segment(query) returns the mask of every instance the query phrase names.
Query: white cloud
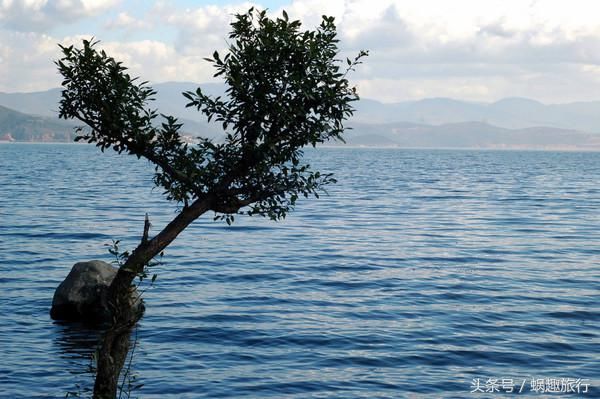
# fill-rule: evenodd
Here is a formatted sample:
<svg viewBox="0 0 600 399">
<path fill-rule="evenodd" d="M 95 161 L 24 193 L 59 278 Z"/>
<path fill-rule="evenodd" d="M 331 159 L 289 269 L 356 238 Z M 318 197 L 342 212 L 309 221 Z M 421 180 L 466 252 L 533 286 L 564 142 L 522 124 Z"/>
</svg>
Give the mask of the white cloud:
<svg viewBox="0 0 600 399">
<path fill-rule="evenodd" d="M 376 0 L 292 0 L 285 8 L 291 18 L 300 18 L 306 28 L 315 28 L 323 14 L 335 16 L 338 25 L 342 57 L 351 56 L 361 49 L 369 49 L 371 54 L 351 78 L 357 80 L 363 96 L 393 101 L 421 97 L 449 96 L 477 100 L 495 100 L 503 96 L 521 95 L 552 102 L 600 98 L 600 26 L 595 19 L 600 13 L 600 3 L 583 0 L 527 0 Z M 229 6 L 207 5 L 183 8 L 175 1 L 160 1 L 149 6 L 151 10 L 138 14 L 115 0 L 23 0 L 0 0 L 0 21 L 3 25 L 0 48 L 0 90 L 51 87 L 57 82 L 50 54 L 56 54 L 54 43 L 63 41 L 43 33 L 49 27 L 69 23 L 85 16 L 106 19 L 105 10 L 112 10 L 112 20 L 98 25 L 108 32 L 74 32 L 72 37 L 85 33 L 101 38 L 108 37 L 103 45 L 110 53 L 131 67 L 132 73 L 153 81 L 180 80 L 211 81 L 213 70 L 203 59 L 216 50 L 223 51 L 227 45 L 227 36 L 234 14 L 247 11 L 254 3 L 233 1 Z M 272 10 L 271 15 L 280 15 L 282 8 Z M 29 31 L 41 32 L 30 35 L 23 33 Z"/>
<path fill-rule="evenodd" d="M 235 5 L 222 7 L 211 5 L 194 8 L 176 9 L 166 3 L 160 3 L 155 7 L 154 14 L 162 21 L 178 31 L 175 45 L 178 51 L 185 56 L 197 56 L 207 57 L 215 50 L 220 50 L 226 47 L 226 37 L 235 14 L 244 13 L 255 4 L 246 2 Z"/>
<path fill-rule="evenodd" d="M 381 1 L 372 6 L 368 1 L 354 0 L 342 15 L 340 28 L 342 43 L 355 51 L 361 48 L 371 49 L 371 55 L 358 74 L 363 95 L 393 101 L 424 96 L 447 96 L 478 100 L 494 100 L 503 96 L 520 95 L 556 102 L 598 98 L 598 79 L 592 75 L 599 71 L 591 66 L 600 65 L 600 28 L 588 14 L 600 10 L 600 4 L 575 0 L 570 3 L 551 1 L 527 2 L 519 0 L 487 1 L 458 0 L 447 2 L 430 0 L 410 1 Z M 572 86 L 565 83 L 568 78 Z"/>
<path fill-rule="evenodd" d="M 2 0 L 0 3 L 0 21 L 7 28 L 19 31 L 29 32 L 30 31 L 42 32 L 50 28 L 61 24 L 74 22 L 83 17 L 92 17 L 102 13 L 118 4 L 121 0 Z"/>
<path fill-rule="evenodd" d="M 102 41 L 97 44 L 97 49 L 104 49 L 108 55 L 122 62 L 128 68 L 130 75 L 152 82 L 179 81 L 207 82 L 212 80 L 214 71 L 208 62 L 203 59 L 208 54 L 193 54 L 187 55 L 179 53 L 174 45 L 169 44 L 156 40 L 140 40 L 126 42 Z M 89 40 L 93 38 L 89 35 L 66 37 L 59 41 L 63 44 L 80 46 L 82 39 Z M 57 53 L 56 58 L 61 55 Z"/>
<path fill-rule="evenodd" d="M 153 25 L 148 21 L 143 20 L 135 18 L 126 12 L 120 12 L 117 17 L 107 22 L 105 26 L 108 29 L 122 29 L 128 31 L 135 31 L 144 30 L 149 28 Z"/>
<path fill-rule="evenodd" d="M 0 91 L 21 91 L 25 92 L 38 90 L 42 88 L 57 87 L 60 82 L 55 71 L 52 61 L 58 54 L 58 48 L 54 39 L 44 34 L 29 32 L 12 32 L 0 31 L 0 54 Z"/>
<path fill-rule="evenodd" d="M 338 23 L 348 8 L 348 0 L 330 0 L 326 1 L 316 0 L 293 0 L 289 6 L 280 8 L 276 10 L 272 10 L 271 15 L 280 16 L 283 9 L 289 14 L 290 18 L 302 20 L 304 25 L 312 28 L 316 26 L 320 23 L 322 15 L 332 16 L 335 17 Z"/>
</svg>

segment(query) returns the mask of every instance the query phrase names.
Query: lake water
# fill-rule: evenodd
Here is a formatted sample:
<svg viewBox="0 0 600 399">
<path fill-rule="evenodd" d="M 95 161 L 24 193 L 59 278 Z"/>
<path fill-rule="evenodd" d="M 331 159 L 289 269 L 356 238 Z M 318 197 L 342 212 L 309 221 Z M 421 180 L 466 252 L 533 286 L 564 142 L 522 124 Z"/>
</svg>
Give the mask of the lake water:
<svg viewBox="0 0 600 399">
<path fill-rule="evenodd" d="M 144 386 L 132 393 L 139 398 L 503 398 L 512 387 L 513 395 L 528 397 L 600 397 L 600 153 L 324 149 L 307 153 L 313 164 L 335 173 L 339 181 L 323 198 L 300 201 L 295 212 L 280 224 L 259 218 L 241 218 L 231 227 L 208 216 L 196 222 L 167 250 L 155 286 L 145 293 L 147 311 L 139 326 L 137 344 L 130 370 Z M 53 322 L 48 314 L 54 290 L 76 261 L 96 259 L 111 261 L 104 244 L 119 238 L 130 249 L 139 239 L 147 211 L 156 230 L 174 216 L 175 206 L 163 200 L 159 190 L 151 190 L 149 166 L 131 157 L 102 154 L 92 146 L 0 144 L 0 397 L 5 398 L 58 398 L 78 389 L 84 396 L 93 382 L 88 370 L 96 336 L 84 327 Z M 579 392 L 549 393 L 553 388 Z"/>
</svg>

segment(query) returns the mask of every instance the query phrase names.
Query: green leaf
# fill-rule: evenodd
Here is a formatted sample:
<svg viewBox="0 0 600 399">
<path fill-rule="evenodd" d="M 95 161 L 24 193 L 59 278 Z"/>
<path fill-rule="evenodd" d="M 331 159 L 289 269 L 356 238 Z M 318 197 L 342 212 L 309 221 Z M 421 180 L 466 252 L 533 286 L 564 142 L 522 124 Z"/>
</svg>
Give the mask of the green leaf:
<svg viewBox="0 0 600 399">
<path fill-rule="evenodd" d="M 206 61 L 210 62 L 215 76 L 221 79 L 226 87 L 226 95 L 222 97 L 207 95 L 199 88 L 181 93 L 187 101 L 186 107 L 195 107 L 209 122 L 218 121 L 211 128 L 222 128 L 224 140 L 218 143 L 202 137 L 195 146 L 186 143 L 181 132 L 182 124 L 168 114 L 160 121 L 155 120 L 161 114 L 149 105 L 156 94 L 148 82 L 128 74 L 125 65 L 97 47 L 97 40 L 84 40 L 80 46 L 59 46 L 62 56 L 55 63 L 62 78 L 63 87 L 59 107 L 59 116 L 64 119 L 84 120 L 87 128 L 77 128 L 76 140 L 92 143 L 103 152 L 108 149 L 146 159 L 155 166 L 152 182 L 189 217 L 190 209 L 200 210 L 193 218 L 209 210 L 215 213 L 214 220 L 224 220 L 230 226 L 234 221 L 234 214 L 260 215 L 275 220 L 284 219 L 300 196 L 317 196 L 336 180 L 302 163 L 302 148 L 322 144 L 334 139 L 343 141 L 346 120 L 355 112 L 351 104 L 359 98 L 347 77 L 368 53 L 362 49 L 355 58 L 340 58 L 334 17 L 324 16 L 318 28 L 304 30 L 300 21 L 290 21 L 287 11 L 282 11 L 282 17 L 271 19 L 266 12 L 252 9 L 233 17 L 227 46 L 222 56 L 216 51 Z M 135 254 L 120 253 L 116 240 L 110 251 L 122 263 Z M 110 178 L 119 178 L 118 170 L 98 171 Z"/>
</svg>

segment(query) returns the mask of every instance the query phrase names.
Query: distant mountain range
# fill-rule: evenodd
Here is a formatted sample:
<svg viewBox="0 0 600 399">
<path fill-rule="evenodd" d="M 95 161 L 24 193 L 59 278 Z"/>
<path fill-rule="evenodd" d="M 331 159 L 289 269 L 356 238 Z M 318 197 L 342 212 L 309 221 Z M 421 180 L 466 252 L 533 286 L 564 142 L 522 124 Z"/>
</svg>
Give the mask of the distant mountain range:
<svg viewBox="0 0 600 399">
<path fill-rule="evenodd" d="M 363 98 L 355 104 L 356 112 L 349 124 L 352 128 L 346 136 L 348 144 L 358 146 L 376 146 L 440 148 L 503 148 L 600 150 L 600 101 L 548 105 L 526 98 L 508 98 L 492 103 L 476 103 L 443 98 L 435 98 L 389 104 Z M 60 88 L 43 92 L 25 93 L 0 93 L 0 141 L 72 141 L 74 123 L 57 119 L 58 100 L 60 96 Z M 220 84 L 196 84 L 187 82 L 171 82 L 153 85 L 158 92 L 156 101 L 151 105 L 162 113 L 177 116 L 184 125 L 183 132 L 192 136 L 206 136 L 217 140 L 223 136 L 219 125 L 206 122 L 204 116 L 195 109 L 185 108 L 186 100 L 181 93 L 201 86 L 205 94 L 220 95 L 224 94 L 224 86 Z"/>
<path fill-rule="evenodd" d="M 519 129 L 543 126 L 564 129 L 571 129 L 594 133 L 600 133 L 600 101 L 594 102 L 583 102 L 547 105 L 536 101 L 524 98 L 506 98 L 493 103 L 476 103 L 443 98 L 433 98 L 417 101 L 384 104 L 374 100 L 364 99 L 358 103 L 354 121 L 364 123 L 388 123 L 400 121 L 432 125 L 467 122 L 480 122 L 510 129 Z"/>
<path fill-rule="evenodd" d="M 463 122 L 434 125 L 416 124 L 408 122 L 400 122 L 384 124 L 351 124 L 352 129 L 346 136 L 347 143 L 356 146 L 398 147 L 405 148 L 466 148 L 489 149 L 529 149 L 552 150 L 600 150 L 600 135 L 572 130 L 547 127 L 533 127 L 518 129 L 507 129 L 480 122 Z"/>
</svg>

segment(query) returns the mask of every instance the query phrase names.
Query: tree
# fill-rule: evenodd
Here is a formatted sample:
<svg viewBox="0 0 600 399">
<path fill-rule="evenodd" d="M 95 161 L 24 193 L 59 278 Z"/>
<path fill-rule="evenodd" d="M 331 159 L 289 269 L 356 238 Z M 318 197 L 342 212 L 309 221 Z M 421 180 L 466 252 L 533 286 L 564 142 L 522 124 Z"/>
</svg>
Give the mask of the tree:
<svg viewBox="0 0 600 399">
<path fill-rule="evenodd" d="M 223 78 L 227 87 L 226 96 L 213 98 L 204 94 L 201 89 L 183 94 L 189 101 L 187 107 L 195 107 L 209 119 L 221 123 L 226 135 L 222 144 L 201 138 L 197 145 L 183 144 L 179 131 L 182 125 L 173 116 L 160 115 L 148 105 L 156 93 L 148 84 L 130 76 L 125 66 L 97 48 L 97 42 L 84 40 L 82 48 L 60 46 L 64 56 L 55 63 L 64 78 L 59 114 L 61 118 L 78 120 L 85 125 L 77 129 L 77 139 L 93 143 L 103 151 L 109 148 L 146 159 L 155 165 L 154 183 L 163 189 L 167 198 L 181 204 L 178 215 L 154 237 L 149 239 L 149 223 L 146 219 L 141 243 L 126 257 L 109 289 L 109 299 L 113 314 L 113 324 L 104 334 L 99 355 L 94 397 L 116 397 L 118 379 L 128 348 L 131 328 L 141 315 L 132 314 L 129 304 L 133 279 L 192 222 L 205 213 L 213 211 L 216 218 L 231 224 L 237 214 L 258 215 L 280 220 L 293 209 L 299 197 L 318 196 L 325 186 L 336 181 L 331 174 L 321 174 L 302 161 L 303 147 L 316 145 L 331 140 L 342 140 L 344 121 L 353 114 L 352 102 L 358 99 L 355 88 L 351 87 L 346 76 L 368 54 L 363 50 L 352 60 L 339 61 L 334 18 L 323 16 L 321 24 L 314 30 L 301 31 L 301 22 L 289 20 L 285 11 L 281 18 L 269 19 L 265 12 L 251 9 L 246 13 L 236 15 L 232 23 L 227 54 L 221 56 L 217 51 L 207 60 L 217 70 L 214 76 Z"/>
</svg>

